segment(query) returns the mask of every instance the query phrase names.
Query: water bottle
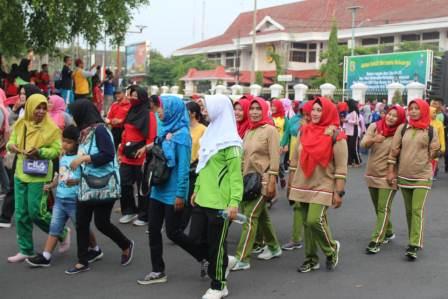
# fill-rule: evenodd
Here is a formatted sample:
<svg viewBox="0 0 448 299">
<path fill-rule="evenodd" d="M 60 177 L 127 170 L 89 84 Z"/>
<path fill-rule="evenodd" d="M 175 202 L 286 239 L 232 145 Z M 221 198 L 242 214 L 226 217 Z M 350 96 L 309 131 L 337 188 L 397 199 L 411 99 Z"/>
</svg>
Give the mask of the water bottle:
<svg viewBox="0 0 448 299">
<path fill-rule="evenodd" d="M 244 215 L 240 213 L 237 213 L 237 216 L 235 220 L 233 220 L 234 223 L 243 224 L 247 222 L 247 217 Z M 220 211 L 219 214 L 222 218 L 227 219 L 228 219 L 228 214 L 227 210 L 222 210 L 224 211 Z"/>
</svg>

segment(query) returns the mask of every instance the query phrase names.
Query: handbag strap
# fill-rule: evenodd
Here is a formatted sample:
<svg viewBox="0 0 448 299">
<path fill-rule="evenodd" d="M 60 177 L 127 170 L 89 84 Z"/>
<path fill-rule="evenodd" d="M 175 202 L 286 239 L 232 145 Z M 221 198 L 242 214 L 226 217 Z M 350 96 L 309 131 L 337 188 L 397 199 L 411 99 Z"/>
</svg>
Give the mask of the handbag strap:
<svg viewBox="0 0 448 299">
<path fill-rule="evenodd" d="M 24 131 L 23 142 L 23 150 L 25 153 L 26 147 L 26 140 L 27 128 L 25 123 L 24 127 Z"/>
<path fill-rule="evenodd" d="M 90 139 L 90 142 L 89 147 L 87 153 L 89 155 L 91 155 L 91 151 L 93 146 L 93 142 L 95 131 L 98 126 L 97 127 L 96 126 L 91 134 L 92 134 L 92 135 Z M 115 148 L 114 149 L 114 157 L 112 161 L 113 165 L 114 168 L 115 166 L 115 158 L 116 160 L 115 155 L 116 155 Z"/>
</svg>

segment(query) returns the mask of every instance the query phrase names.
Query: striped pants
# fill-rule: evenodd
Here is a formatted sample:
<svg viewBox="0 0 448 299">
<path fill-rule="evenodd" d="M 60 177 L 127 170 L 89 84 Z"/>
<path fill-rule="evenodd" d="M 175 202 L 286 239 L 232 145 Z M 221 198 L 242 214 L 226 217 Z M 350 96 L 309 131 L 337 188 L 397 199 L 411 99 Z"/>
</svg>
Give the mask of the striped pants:
<svg viewBox="0 0 448 299">
<path fill-rule="evenodd" d="M 260 236 L 263 236 L 264 241 L 271 251 L 276 251 L 280 246 L 277 237 L 272 225 L 268 212 L 265 199 L 264 200 L 263 196 L 256 200 L 241 202 L 240 207 L 241 211 L 248 219 L 247 223 L 243 224 L 242 234 L 236 251 L 236 258 L 241 261 L 245 262 L 249 262 L 251 253 L 255 242 L 257 231 Z"/>
<path fill-rule="evenodd" d="M 328 207 L 323 205 L 310 203 L 304 203 L 300 202 L 300 208 L 304 224 L 304 228 L 305 236 L 304 240 L 305 248 L 305 260 L 308 261 L 318 262 L 319 258 L 317 252 L 318 245 L 320 248 L 327 257 L 332 256 L 336 253 L 336 243 L 332 236 L 328 225 L 327 214 Z"/>
<path fill-rule="evenodd" d="M 424 212 L 425 202 L 427 198 L 429 193 L 429 189 L 419 188 L 412 189 L 408 188 L 401 188 L 401 190 L 404 200 L 407 220 L 408 228 L 409 245 L 414 246 L 421 248 L 423 247 L 424 223 Z"/>
<path fill-rule="evenodd" d="M 375 209 L 375 212 L 377 216 L 375 229 L 371 237 L 371 241 L 380 244 L 384 242 L 385 236 L 389 236 L 393 235 L 393 230 L 392 225 L 390 221 L 391 207 L 393 199 L 396 193 L 396 190 L 388 189 L 373 188 L 369 188 L 369 192 Z"/>
</svg>

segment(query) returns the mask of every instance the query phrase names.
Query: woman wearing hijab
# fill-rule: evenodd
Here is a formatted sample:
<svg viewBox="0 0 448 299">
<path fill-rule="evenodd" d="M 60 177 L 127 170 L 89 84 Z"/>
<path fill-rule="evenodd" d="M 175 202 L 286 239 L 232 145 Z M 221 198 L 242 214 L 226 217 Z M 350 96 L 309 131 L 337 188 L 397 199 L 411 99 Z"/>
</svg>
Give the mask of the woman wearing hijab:
<svg viewBox="0 0 448 299">
<path fill-rule="evenodd" d="M 390 107 L 385 118 L 375 123 L 371 124 L 361 142 L 362 148 L 370 149 L 370 154 L 368 159 L 365 177 L 369 191 L 375 210 L 377 217 L 374 232 L 372 233 L 371 240 L 366 249 L 366 253 L 373 254 L 379 253 L 381 244 L 387 243 L 395 237 L 390 220 L 391 207 L 397 188 L 396 180 L 389 184 L 387 180 L 388 166 L 387 162 L 392 143 L 393 137 L 398 127 L 406 121 L 405 111 L 401 106 L 397 105 Z"/>
<path fill-rule="evenodd" d="M 73 120 L 71 116 L 66 112 L 66 106 L 65 102 L 63 98 L 57 95 L 50 95 L 48 101 L 48 106 L 49 114 L 52 119 L 59 128 L 60 128 L 62 132 L 64 128 L 73 124 Z"/>
<path fill-rule="evenodd" d="M 291 118 L 287 119 L 285 127 L 285 132 L 282 139 L 280 144 L 282 149 L 284 153 L 289 152 L 288 160 L 291 161 L 293 156 L 294 150 L 297 146 L 297 140 L 299 131 L 303 121 L 301 113 L 299 107 L 299 102 L 294 101 L 293 106 L 293 111 L 295 114 Z M 293 204 L 294 215 L 293 213 L 293 220 L 292 235 L 290 241 L 282 246 L 282 249 L 288 251 L 302 248 L 302 238 L 303 224 L 302 215 L 300 209 L 300 204 L 292 202 Z"/>
<path fill-rule="evenodd" d="M 189 116 L 184 102 L 179 98 L 175 96 L 161 96 L 161 106 L 159 110 L 159 115 L 162 125 L 159 136 L 164 154 L 167 160 L 166 166 L 170 168 L 170 177 L 166 182 L 160 185 L 152 186 L 150 194 L 149 213 L 149 241 L 152 267 L 152 271 L 143 278 L 137 282 L 144 285 L 148 284 L 163 283 L 167 281 L 167 277 L 165 273 L 165 264 L 163 258 L 163 246 L 161 230 L 164 223 L 167 237 L 179 246 L 191 254 L 199 262 L 203 261 L 204 257 L 204 253 L 200 253 L 196 251 L 196 245 L 191 239 L 186 236 L 180 228 L 182 219 L 182 214 L 185 203 L 188 199 L 189 187 L 189 171 L 191 155 L 191 138 L 189 130 Z"/>
<path fill-rule="evenodd" d="M 417 99 L 410 102 L 408 109 L 408 115 L 409 123 L 400 125 L 394 135 L 388 161 L 389 165 L 388 181 L 391 185 L 396 178 L 404 199 L 409 233 L 409 245 L 406 250 L 406 256 L 411 260 L 417 259 L 417 252 L 423 248 L 423 242 L 424 206 L 432 185 L 432 179 L 433 175 L 432 170 L 431 160 L 438 155 L 440 148 L 439 140 L 436 132 L 430 125 L 430 116 L 429 105 L 423 100 Z"/>
<path fill-rule="evenodd" d="M 27 100 L 31 95 L 36 94 L 42 94 L 41 90 L 36 86 L 31 84 L 28 84 L 20 86 L 19 91 L 19 95 L 16 97 L 9 98 L 8 101 L 7 105 L 13 106 L 12 107 L 11 112 L 9 117 L 10 117 L 9 121 L 11 125 L 16 121 L 19 117 L 24 115 L 25 104 Z"/>
<path fill-rule="evenodd" d="M 121 190 L 122 194 L 120 201 L 122 216 L 119 221 L 124 224 L 132 222 L 136 226 L 143 226 L 147 224 L 148 218 L 148 211 L 147 200 L 139 191 L 138 198 L 138 205 L 135 204 L 134 193 L 134 184 L 137 184 L 138 191 L 142 182 L 142 167 L 146 158 L 146 153 L 150 146 L 154 141 L 157 131 L 157 126 L 155 116 L 149 109 L 149 101 L 147 93 L 144 89 L 138 86 L 131 86 L 131 94 L 130 101 L 131 107 L 124 122 L 124 129 L 120 146 L 118 152 L 121 163 L 120 164 Z"/>
<path fill-rule="evenodd" d="M 61 149 L 61 132 L 47 114 L 47 101 L 44 95 L 38 94 L 34 94 L 28 98 L 25 107 L 25 113 L 24 117 L 18 120 L 14 126 L 7 147 L 10 152 L 17 154 L 14 182 L 16 214 L 17 238 L 19 249 L 19 253 L 7 259 L 12 263 L 21 262 L 34 255 L 33 239 L 32 235 L 33 223 L 37 225 L 44 232 L 48 233 L 51 219 L 51 214 L 45 209 L 40 208 L 46 205 L 47 197 L 44 191 L 44 183 L 51 181 L 53 173 L 52 169 L 53 167 L 52 160 L 58 157 Z"/>
<path fill-rule="evenodd" d="M 328 270 L 334 270 L 338 263 L 340 243 L 334 240 L 331 234 L 327 220 L 327 211 L 330 206 L 340 208 L 344 194 L 345 180 L 347 173 L 347 145 L 344 134 L 339 128 L 339 116 L 335 105 L 328 99 L 322 97 L 312 101 L 311 122 L 301 128 L 299 143 L 296 148 L 290 168 L 289 193 L 289 199 L 300 203 L 300 207 L 305 225 L 305 261 L 297 270 L 303 273 L 320 269 L 319 258 L 317 252 L 318 245 L 327 258 L 326 265 Z"/>
<path fill-rule="evenodd" d="M 31 82 L 31 75 L 29 69 L 31 61 L 28 59 L 22 59 L 16 71 L 16 82 L 20 85 L 26 84 Z"/>
<path fill-rule="evenodd" d="M 246 97 L 242 97 L 242 98 L 234 103 L 234 110 L 236 121 L 238 133 L 241 138 L 244 138 L 245 135 L 249 129 L 250 125 L 249 116 L 249 111 L 250 101 Z"/>
<path fill-rule="evenodd" d="M 73 116 L 75 122 L 80 130 L 80 142 L 78 152 L 79 157 L 72 161 L 70 167 L 74 170 L 81 166 L 82 173 L 89 177 L 95 177 L 99 178 L 107 176 L 115 173 L 115 178 L 119 180 L 118 164 L 115 153 L 112 135 L 103 122 L 100 114 L 93 103 L 89 100 L 85 99 L 79 99 L 68 107 Z M 98 193 L 98 198 L 80 201 L 82 194 L 79 194 L 77 206 L 76 223 L 78 254 L 78 262 L 71 268 L 65 271 L 66 274 L 76 274 L 90 270 L 88 262 L 92 260 L 92 256 L 103 256 L 99 248 L 89 249 L 89 239 L 90 225 L 93 215 L 95 216 L 95 225 L 99 231 L 108 237 L 121 248 L 121 265 L 126 266 L 130 264 L 133 258 L 134 242 L 125 237 L 121 231 L 109 221 L 116 198 L 104 198 Z"/>
<path fill-rule="evenodd" d="M 9 118 L 9 112 L 5 105 L 6 97 L 4 90 L 0 88 L 0 177 L 1 193 L 5 195 L 4 201 L 2 207 L 0 215 L 0 227 L 9 228 L 11 225 L 11 219 L 13 212 L 13 194 L 10 194 L 10 186 L 12 182 L 8 173 L 9 169 L 7 170 L 4 163 L 4 160 L 6 156 L 6 143 L 8 142 L 10 133 Z"/>
<path fill-rule="evenodd" d="M 349 152 L 348 159 L 348 165 L 355 167 L 359 167 L 361 163 L 361 157 L 359 151 L 359 140 L 362 131 L 361 126 L 360 114 L 357 105 L 359 104 L 355 100 L 349 99 L 348 104 L 349 110 L 344 122 L 343 127 L 345 132 L 348 137 L 348 148 Z"/>
<path fill-rule="evenodd" d="M 192 216 L 191 229 L 198 235 L 206 234 L 206 241 L 199 245 L 208 249 L 207 261 L 209 261 L 208 274 L 211 279 L 211 285 L 202 298 L 207 299 L 223 298 L 229 294 L 226 284 L 226 272 L 235 265 L 236 259 L 228 259 L 226 240 L 230 222 L 236 218 L 243 191 L 243 182 L 241 170 L 242 152 L 242 141 L 238 133 L 231 103 L 227 97 L 219 95 L 205 97 L 205 105 L 210 119 L 210 123 L 201 141 L 198 166 L 196 170 L 198 174 L 194 193 L 191 200 L 195 207 L 195 211 Z M 227 217 L 222 216 L 222 211 L 227 211 Z"/>
<path fill-rule="evenodd" d="M 267 260 L 281 256 L 282 252 L 268 213 L 266 202 L 275 197 L 276 189 L 276 181 L 279 169 L 279 163 L 280 141 L 278 130 L 273 126 L 269 125 L 270 121 L 268 114 L 268 107 L 266 102 L 262 98 L 256 97 L 251 101 L 249 115 L 250 125 L 250 129 L 246 134 L 244 138 L 243 149 L 244 154 L 243 167 L 243 174 L 258 173 L 262 178 L 261 196 L 255 199 L 242 202 L 241 207 L 242 212 L 248 219 L 247 223 L 243 224 L 243 228 L 240 240 L 237 248 L 235 257 L 238 263 L 231 270 L 246 270 L 250 269 L 250 257 L 254 244 L 258 228 L 260 226 L 259 234 L 263 236 L 264 240 L 267 245 L 264 249 L 262 253 L 258 255 L 258 259 Z"/>
</svg>

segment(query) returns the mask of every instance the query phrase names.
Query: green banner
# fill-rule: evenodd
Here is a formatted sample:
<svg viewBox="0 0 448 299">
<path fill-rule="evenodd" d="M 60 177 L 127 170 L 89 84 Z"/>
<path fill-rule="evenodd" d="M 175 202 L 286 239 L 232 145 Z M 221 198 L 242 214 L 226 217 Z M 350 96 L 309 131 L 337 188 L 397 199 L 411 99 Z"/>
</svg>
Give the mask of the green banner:
<svg viewBox="0 0 448 299">
<path fill-rule="evenodd" d="M 426 85 L 427 81 L 429 81 L 430 65 L 432 58 L 432 51 L 416 51 L 414 52 L 405 52 L 385 54 L 356 56 L 346 57 L 344 69 L 346 86 L 349 88 L 355 83 L 364 83 L 371 89 L 385 89 L 387 85 L 393 82 L 399 82 L 404 85 L 416 80 L 421 83 Z"/>
</svg>

